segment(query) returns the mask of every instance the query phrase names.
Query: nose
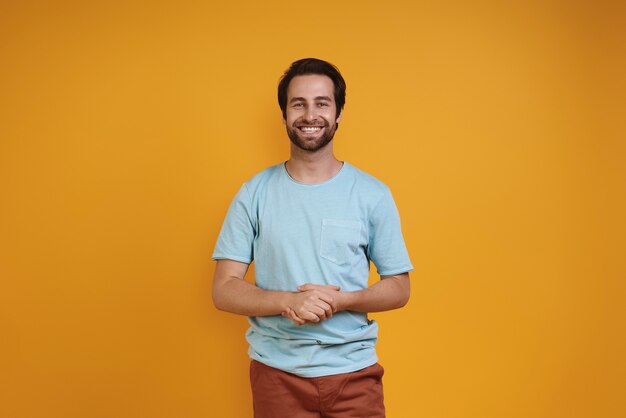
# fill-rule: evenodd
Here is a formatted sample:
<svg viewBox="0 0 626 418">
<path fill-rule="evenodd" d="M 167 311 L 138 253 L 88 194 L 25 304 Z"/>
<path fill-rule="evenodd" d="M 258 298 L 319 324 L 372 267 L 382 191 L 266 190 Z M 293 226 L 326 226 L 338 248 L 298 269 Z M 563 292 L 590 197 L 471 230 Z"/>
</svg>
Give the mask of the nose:
<svg viewBox="0 0 626 418">
<path fill-rule="evenodd" d="M 307 106 L 307 107 L 304 113 L 303 117 L 306 122 L 311 122 L 316 120 L 317 115 L 314 106 Z"/>
</svg>

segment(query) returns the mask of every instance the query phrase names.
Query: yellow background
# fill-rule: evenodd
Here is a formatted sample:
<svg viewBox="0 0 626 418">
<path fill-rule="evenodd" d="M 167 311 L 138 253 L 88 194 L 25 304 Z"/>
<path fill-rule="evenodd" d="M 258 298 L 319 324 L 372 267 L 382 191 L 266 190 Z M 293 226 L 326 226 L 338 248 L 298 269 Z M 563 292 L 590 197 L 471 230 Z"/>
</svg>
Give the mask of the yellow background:
<svg viewBox="0 0 626 418">
<path fill-rule="evenodd" d="M 619 1 L 477 1 L 323 1 L 301 2 L 271 0 L 262 2 L 116 1 L 3 1 L 0 8 L 0 417 L 14 418 L 248 417 L 250 412 L 244 318 L 216 311 L 209 298 L 213 266 L 210 255 L 229 202 L 241 184 L 259 170 L 288 158 L 288 144 L 276 102 L 277 79 L 291 61 L 310 55 L 338 64 L 348 83 L 347 105 L 336 139 L 337 155 L 386 182 L 393 190 L 414 265 L 412 299 L 405 309 L 373 315 L 381 324 L 379 353 L 385 369 L 386 400 L 389 418 L 626 417 L 625 236 L 626 7 Z"/>
</svg>

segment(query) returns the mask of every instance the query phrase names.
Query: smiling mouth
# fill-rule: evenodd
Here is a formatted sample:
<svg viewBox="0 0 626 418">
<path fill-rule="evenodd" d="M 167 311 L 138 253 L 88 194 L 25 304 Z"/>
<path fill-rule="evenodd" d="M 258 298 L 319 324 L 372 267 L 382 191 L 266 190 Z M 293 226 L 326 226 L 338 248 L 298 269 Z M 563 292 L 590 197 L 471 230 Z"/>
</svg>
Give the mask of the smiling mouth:
<svg viewBox="0 0 626 418">
<path fill-rule="evenodd" d="M 320 131 L 323 127 L 321 126 L 301 126 L 297 128 L 304 133 L 316 133 Z"/>
</svg>

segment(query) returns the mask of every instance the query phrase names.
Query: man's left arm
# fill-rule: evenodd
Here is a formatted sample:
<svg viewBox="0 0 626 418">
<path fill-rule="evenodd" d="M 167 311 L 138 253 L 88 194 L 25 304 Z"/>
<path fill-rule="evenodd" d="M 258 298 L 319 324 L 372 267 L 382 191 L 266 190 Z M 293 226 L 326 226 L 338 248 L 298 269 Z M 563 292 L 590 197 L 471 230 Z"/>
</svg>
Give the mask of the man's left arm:
<svg viewBox="0 0 626 418">
<path fill-rule="evenodd" d="M 410 285 L 409 272 L 400 274 L 387 276 L 381 276 L 381 280 L 366 289 L 352 292 L 337 292 L 338 300 L 337 310 L 347 310 L 359 312 L 378 312 L 391 310 L 400 308 L 406 305 L 410 296 Z"/>
</svg>

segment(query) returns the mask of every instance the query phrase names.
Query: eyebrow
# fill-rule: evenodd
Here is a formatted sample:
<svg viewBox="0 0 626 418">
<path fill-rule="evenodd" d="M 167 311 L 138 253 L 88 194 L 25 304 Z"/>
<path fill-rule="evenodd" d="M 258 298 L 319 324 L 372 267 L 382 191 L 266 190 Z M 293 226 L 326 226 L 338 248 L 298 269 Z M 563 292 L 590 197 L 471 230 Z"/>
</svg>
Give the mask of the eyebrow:
<svg viewBox="0 0 626 418">
<path fill-rule="evenodd" d="M 325 101 L 329 101 L 333 100 L 329 97 L 327 96 L 318 96 L 313 99 L 316 101 L 324 100 Z M 305 101 L 307 100 L 303 97 L 294 97 L 290 99 L 289 102 L 290 103 L 297 101 Z"/>
</svg>

